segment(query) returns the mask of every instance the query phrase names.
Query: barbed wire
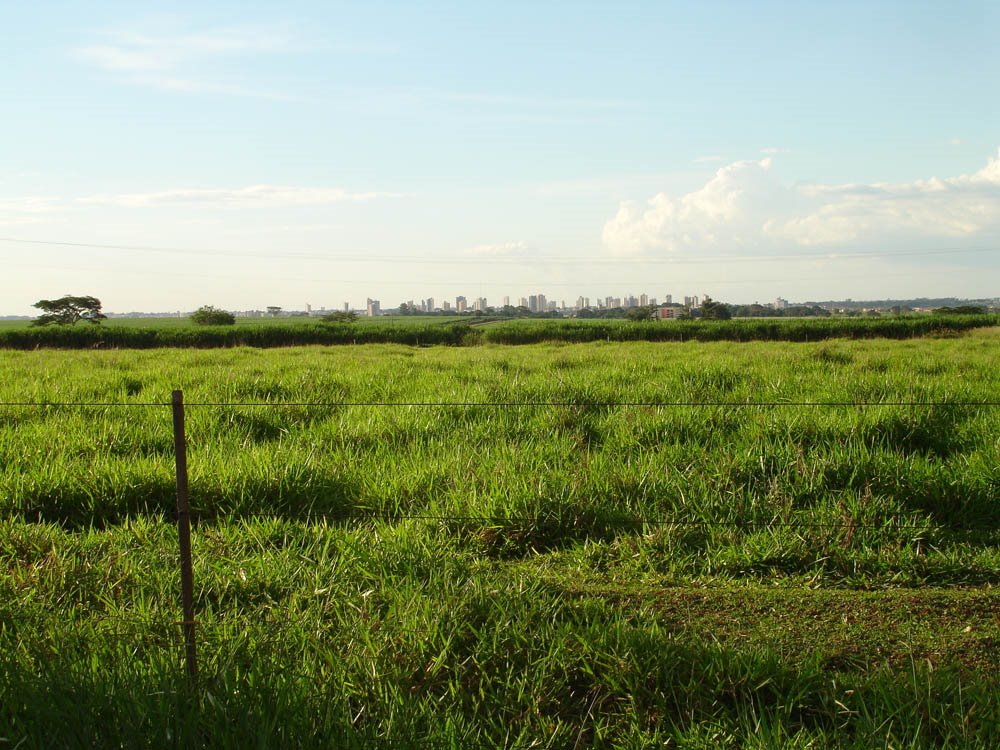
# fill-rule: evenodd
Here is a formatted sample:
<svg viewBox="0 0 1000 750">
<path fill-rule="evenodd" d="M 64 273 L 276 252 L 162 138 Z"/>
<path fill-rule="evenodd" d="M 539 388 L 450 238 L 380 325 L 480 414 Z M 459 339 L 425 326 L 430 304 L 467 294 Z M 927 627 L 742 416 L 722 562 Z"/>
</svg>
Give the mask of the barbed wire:
<svg viewBox="0 0 1000 750">
<path fill-rule="evenodd" d="M 893 515 L 880 522 L 858 521 L 849 518 L 837 521 L 781 520 L 753 521 L 736 519 L 720 520 L 706 520 L 657 517 L 620 517 L 602 518 L 583 515 L 487 515 L 412 513 L 378 515 L 359 512 L 315 512 L 311 511 L 249 512 L 240 511 L 218 512 L 192 510 L 186 515 L 193 524 L 233 521 L 310 521 L 320 523 L 398 523 L 406 521 L 428 521 L 440 524 L 456 523 L 498 528 L 514 525 L 570 524 L 599 531 L 648 526 L 675 527 L 709 527 L 732 528 L 748 531 L 778 529 L 824 529 L 933 530 L 938 527 L 950 531 L 997 531 L 995 524 L 977 525 L 942 524 L 934 519 L 915 520 L 912 516 Z M 176 524 L 179 514 L 175 511 L 157 511 L 134 513 L 85 514 L 55 513 L 42 509 L 5 510 L 0 516 L 3 521 L 32 520 L 52 522 L 92 520 L 107 522 L 119 522 L 131 519 L 156 519 L 165 524 Z"/>
<path fill-rule="evenodd" d="M 559 400 L 553 401 L 363 401 L 242 402 L 211 401 L 207 402 L 185 401 L 184 408 L 329 408 L 348 407 L 371 408 L 406 407 L 531 408 L 562 407 L 607 408 L 682 408 L 701 407 L 724 408 L 831 407 L 900 407 L 1000 407 L 1000 401 L 986 400 L 923 401 L 913 400 L 881 401 L 874 400 L 852 401 L 794 401 L 790 400 L 758 401 L 589 401 Z M 172 402 L 94 402 L 0 401 L 0 407 L 35 408 L 158 408 L 173 407 Z"/>
</svg>

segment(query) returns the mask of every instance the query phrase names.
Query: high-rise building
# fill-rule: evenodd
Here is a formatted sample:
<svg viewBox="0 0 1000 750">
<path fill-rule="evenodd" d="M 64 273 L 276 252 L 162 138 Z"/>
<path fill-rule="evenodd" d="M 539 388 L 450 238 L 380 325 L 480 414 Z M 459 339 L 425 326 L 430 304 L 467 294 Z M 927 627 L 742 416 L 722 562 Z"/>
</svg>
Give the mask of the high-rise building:
<svg viewBox="0 0 1000 750">
<path fill-rule="evenodd" d="M 503 306 L 505 307 L 509 307 L 510 305 L 510 297 L 508 296 L 504 296 L 503 299 Z"/>
<path fill-rule="evenodd" d="M 537 312 L 543 312 L 547 311 L 548 307 L 547 299 L 544 294 L 539 293 L 537 296 Z"/>
<path fill-rule="evenodd" d="M 535 313 L 539 312 L 538 299 L 538 295 L 529 295 L 528 300 L 528 304 L 527 306 L 530 312 Z"/>
<path fill-rule="evenodd" d="M 457 312 L 461 313 L 466 312 L 467 308 L 467 299 L 463 296 L 456 296 L 456 308 Z"/>
<path fill-rule="evenodd" d="M 368 298 L 367 301 L 367 315 L 370 317 L 374 317 L 380 315 L 381 313 L 379 300 Z"/>
<path fill-rule="evenodd" d="M 650 304 L 648 294 L 642 293 L 639 298 L 639 306 L 646 306 Z"/>
</svg>

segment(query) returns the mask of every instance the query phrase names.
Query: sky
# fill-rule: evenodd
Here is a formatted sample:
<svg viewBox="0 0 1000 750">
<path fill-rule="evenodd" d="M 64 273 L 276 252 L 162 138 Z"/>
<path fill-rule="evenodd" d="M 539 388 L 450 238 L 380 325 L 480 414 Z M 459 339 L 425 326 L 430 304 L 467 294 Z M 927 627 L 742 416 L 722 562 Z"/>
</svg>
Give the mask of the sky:
<svg viewBox="0 0 1000 750">
<path fill-rule="evenodd" d="M 107 311 L 188 311 L 206 304 L 233 310 L 363 307 L 368 297 L 394 308 L 400 301 L 486 297 L 490 305 L 539 293 L 572 305 L 578 297 L 700 295 L 731 302 L 933 297 L 992 298 L 1000 295 L 1000 7 L 996 2 L 395 2 L 116 2 L 43 0 L 0 6 L 0 118 L 0 314 L 33 315 L 36 300 L 69 294 L 98 296 Z"/>
</svg>

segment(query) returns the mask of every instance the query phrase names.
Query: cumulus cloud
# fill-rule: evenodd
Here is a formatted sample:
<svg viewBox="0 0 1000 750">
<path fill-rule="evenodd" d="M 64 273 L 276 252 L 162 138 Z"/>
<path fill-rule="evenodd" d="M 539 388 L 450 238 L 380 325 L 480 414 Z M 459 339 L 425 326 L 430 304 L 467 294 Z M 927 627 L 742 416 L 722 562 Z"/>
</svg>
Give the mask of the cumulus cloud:
<svg viewBox="0 0 1000 750">
<path fill-rule="evenodd" d="M 269 185 L 255 185 L 234 189 L 174 189 L 148 193 L 134 193 L 111 195 L 98 195 L 77 199 L 81 203 L 146 208 L 196 205 L 227 208 L 278 207 L 302 205 L 319 205 L 346 202 L 368 201 L 386 197 L 399 197 L 397 193 L 373 192 L 352 192 L 337 188 L 323 188 Z"/>
<path fill-rule="evenodd" d="M 812 184 L 785 186 L 773 177 L 770 157 L 757 161 L 740 161 L 720 169 L 704 187 L 675 199 L 661 192 L 642 205 L 623 201 L 616 215 L 604 225 L 603 238 L 606 245 L 615 254 L 634 255 L 654 251 L 673 253 L 708 250 L 719 252 L 752 250 L 757 247 L 803 247 L 872 244 L 911 239 L 972 237 L 981 233 L 1000 230 L 1000 154 L 974 174 L 945 178 L 931 178 L 912 182 L 832 185 Z"/>
<path fill-rule="evenodd" d="M 658 249 L 674 252 L 711 246 L 716 249 L 727 246 L 754 244 L 761 236 L 761 216 L 772 215 L 788 192 L 770 174 L 771 160 L 766 158 L 759 161 L 739 161 L 719 169 L 711 180 L 702 188 L 675 199 L 664 193 L 657 194 L 643 206 L 630 201 L 622 203 L 616 216 L 605 225 L 602 236 L 606 245 L 616 254 L 633 255 Z"/>
</svg>

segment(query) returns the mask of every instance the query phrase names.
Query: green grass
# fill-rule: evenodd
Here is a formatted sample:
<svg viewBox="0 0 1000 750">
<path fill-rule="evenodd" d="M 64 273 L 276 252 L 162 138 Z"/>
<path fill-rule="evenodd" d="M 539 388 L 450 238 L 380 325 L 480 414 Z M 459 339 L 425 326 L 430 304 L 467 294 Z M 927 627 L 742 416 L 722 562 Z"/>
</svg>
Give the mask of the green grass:
<svg viewBox="0 0 1000 750">
<path fill-rule="evenodd" d="M 1000 443 L 1000 407 L 973 405 L 998 400 L 997 328 L 949 338 L 778 343 L 606 343 L 457 348 L 366 347 L 0 353 L 0 549 L 0 746 L 212 746 L 617 747 L 995 747 L 1000 733 Z M 187 403 L 198 628 L 202 673 L 195 710 L 181 663 L 170 411 L 166 404 L 173 388 L 183 388 Z M 124 403 L 132 406 L 57 407 L 65 402 Z"/>
</svg>

